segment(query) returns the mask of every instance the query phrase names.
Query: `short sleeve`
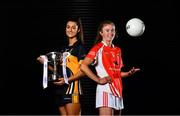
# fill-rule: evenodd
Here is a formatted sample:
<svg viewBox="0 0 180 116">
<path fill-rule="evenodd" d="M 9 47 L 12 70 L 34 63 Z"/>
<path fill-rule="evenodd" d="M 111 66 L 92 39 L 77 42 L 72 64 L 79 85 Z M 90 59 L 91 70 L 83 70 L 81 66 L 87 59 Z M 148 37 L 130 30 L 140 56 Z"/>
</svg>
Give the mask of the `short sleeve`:
<svg viewBox="0 0 180 116">
<path fill-rule="evenodd" d="M 103 44 L 99 43 L 95 45 L 90 49 L 90 50 L 86 56 L 87 58 L 94 59 L 96 57 L 98 50 L 103 46 L 101 45 Z"/>
</svg>

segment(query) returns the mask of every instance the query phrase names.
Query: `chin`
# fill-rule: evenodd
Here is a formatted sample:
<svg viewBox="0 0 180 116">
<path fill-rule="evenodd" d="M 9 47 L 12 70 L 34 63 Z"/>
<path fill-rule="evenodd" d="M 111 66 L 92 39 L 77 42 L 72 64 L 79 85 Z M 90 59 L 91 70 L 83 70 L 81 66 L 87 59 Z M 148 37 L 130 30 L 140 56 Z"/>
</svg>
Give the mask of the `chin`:
<svg viewBox="0 0 180 116">
<path fill-rule="evenodd" d="M 106 41 L 108 42 L 112 42 L 112 39 L 108 40 Z"/>
</svg>

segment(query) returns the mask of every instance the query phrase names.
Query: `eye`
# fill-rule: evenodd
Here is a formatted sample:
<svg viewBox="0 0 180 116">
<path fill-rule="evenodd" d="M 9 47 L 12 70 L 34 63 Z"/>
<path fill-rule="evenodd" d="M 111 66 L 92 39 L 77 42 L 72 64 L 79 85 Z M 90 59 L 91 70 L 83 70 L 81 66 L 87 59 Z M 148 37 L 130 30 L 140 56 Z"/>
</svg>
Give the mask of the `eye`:
<svg viewBox="0 0 180 116">
<path fill-rule="evenodd" d="M 111 30 L 107 29 L 104 31 L 108 32 Z"/>
<path fill-rule="evenodd" d="M 75 27 L 71 27 L 75 30 L 77 28 Z"/>
<path fill-rule="evenodd" d="M 66 26 L 66 29 L 69 29 L 70 27 L 71 26 Z"/>
</svg>

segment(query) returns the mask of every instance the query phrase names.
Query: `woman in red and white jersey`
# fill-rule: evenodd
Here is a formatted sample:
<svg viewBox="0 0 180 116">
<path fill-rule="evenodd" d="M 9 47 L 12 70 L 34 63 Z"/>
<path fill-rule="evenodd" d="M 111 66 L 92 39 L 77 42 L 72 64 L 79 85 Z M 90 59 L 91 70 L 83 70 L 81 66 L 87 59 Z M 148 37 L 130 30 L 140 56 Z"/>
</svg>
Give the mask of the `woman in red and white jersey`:
<svg viewBox="0 0 180 116">
<path fill-rule="evenodd" d="M 96 43 L 91 49 L 83 61 L 81 65 L 81 69 L 87 76 L 93 80 L 98 83 L 96 91 L 96 108 L 99 108 L 99 114 L 102 115 L 113 115 L 115 110 L 119 111 L 118 114 L 120 114 L 122 109 L 124 108 L 123 101 L 122 91 L 123 89 L 122 82 L 121 78 L 129 76 L 140 70 L 139 68 L 134 68 L 134 67 L 130 70 L 126 72 L 122 72 L 121 69 L 123 67 L 123 63 L 121 55 L 121 50 L 120 48 L 115 46 L 112 42 L 115 37 L 116 33 L 115 24 L 111 21 L 106 20 L 101 23 L 98 29 L 96 41 Z M 97 75 L 93 73 L 89 67 L 94 61 L 94 65 L 97 73 Z M 102 84 L 102 78 L 106 79 L 106 85 L 104 81 Z"/>
</svg>

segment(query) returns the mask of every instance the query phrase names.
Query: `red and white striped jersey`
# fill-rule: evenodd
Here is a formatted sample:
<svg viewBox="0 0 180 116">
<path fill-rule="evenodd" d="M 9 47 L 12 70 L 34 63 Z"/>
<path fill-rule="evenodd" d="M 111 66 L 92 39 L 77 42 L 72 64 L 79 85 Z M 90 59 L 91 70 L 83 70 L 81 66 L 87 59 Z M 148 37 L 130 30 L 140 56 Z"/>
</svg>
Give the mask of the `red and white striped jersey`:
<svg viewBox="0 0 180 116">
<path fill-rule="evenodd" d="M 112 80 L 112 83 L 108 83 L 104 85 L 97 85 L 97 92 L 100 91 L 104 91 L 110 93 L 111 93 L 116 96 L 122 97 L 122 91 L 123 89 L 121 77 L 121 69 L 123 66 L 123 64 L 121 54 L 121 50 L 120 48 L 113 45 L 112 46 L 112 47 L 107 46 L 103 41 L 98 43 L 89 51 L 89 52 L 86 57 L 90 58 L 97 61 L 97 64 L 95 66 L 96 71 L 98 76 L 101 78 L 105 77 L 106 76 L 110 76 Z"/>
</svg>

